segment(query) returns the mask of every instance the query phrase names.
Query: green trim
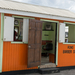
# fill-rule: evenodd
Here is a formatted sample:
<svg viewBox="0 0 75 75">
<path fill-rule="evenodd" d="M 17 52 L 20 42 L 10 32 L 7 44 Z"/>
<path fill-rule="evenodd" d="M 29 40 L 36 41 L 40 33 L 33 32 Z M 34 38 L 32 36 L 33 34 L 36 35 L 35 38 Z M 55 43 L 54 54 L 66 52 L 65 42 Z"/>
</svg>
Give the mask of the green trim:
<svg viewBox="0 0 75 75">
<path fill-rule="evenodd" d="M 75 23 L 65 22 L 63 23 L 70 24 L 74 24 L 75 26 Z"/>
<path fill-rule="evenodd" d="M 26 44 L 28 44 L 28 42 L 23 42 Z"/>
<path fill-rule="evenodd" d="M 34 18 L 28 17 L 16 16 L 13 15 L 12 17 L 23 18 L 32 19 L 36 19 Z"/>
<path fill-rule="evenodd" d="M 13 26 L 18 26 L 19 28 L 19 25 L 15 25 Z"/>
<path fill-rule="evenodd" d="M 75 25 L 75 23 L 65 22 L 63 23 Z M 65 43 L 67 42 L 63 43 L 64 44 L 75 44 L 75 43 Z"/>
<path fill-rule="evenodd" d="M 75 43 L 62 43 L 65 44 L 75 44 Z"/>
<path fill-rule="evenodd" d="M 37 67 L 40 68 L 40 66 Z"/>
<path fill-rule="evenodd" d="M 11 42 L 11 43 L 15 44 L 13 43 L 23 44 L 23 42 Z"/>
<path fill-rule="evenodd" d="M 51 20 L 39 19 L 42 21 L 52 22 L 56 22 L 57 24 L 57 44 L 56 55 L 56 65 L 58 65 L 58 38 L 59 26 L 59 21 L 55 21 Z"/>
<path fill-rule="evenodd" d="M 0 73 L 2 73 L 2 60 L 3 56 L 2 58 L 3 54 L 3 39 L 4 27 L 4 15 L 5 14 L 1 13 L 1 33 L 0 37 L 1 35 L 0 40 Z"/>
<path fill-rule="evenodd" d="M 12 44 L 16 44 L 14 43 L 19 44 L 28 44 L 28 42 L 11 42 Z"/>
<path fill-rule="evenodd" d="M 51 20 L 39 19 L 42 21 L 53 22 L 59 23 L 59 21 L 55 21 Z"/>
</svg>

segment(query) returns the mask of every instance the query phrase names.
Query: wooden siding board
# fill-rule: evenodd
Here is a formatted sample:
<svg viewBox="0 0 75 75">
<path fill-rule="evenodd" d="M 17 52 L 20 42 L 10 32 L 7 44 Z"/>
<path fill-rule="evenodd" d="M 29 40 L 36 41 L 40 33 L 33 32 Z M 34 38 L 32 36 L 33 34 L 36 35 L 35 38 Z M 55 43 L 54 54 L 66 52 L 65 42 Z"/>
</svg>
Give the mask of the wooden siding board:
<svg viewBox="0 0 75 75">
<path fill-rule="evenodd" d="M 4 42 L 3 47 L 3 66 L 2 70 L 3 72 L 8 71 L 22 70 L 33 69 L 37 69 L 38 67 L 27 68 L 27 55 L 28 45 L 26 44 L 11 44 L 11 42 Z"/>
</svg>

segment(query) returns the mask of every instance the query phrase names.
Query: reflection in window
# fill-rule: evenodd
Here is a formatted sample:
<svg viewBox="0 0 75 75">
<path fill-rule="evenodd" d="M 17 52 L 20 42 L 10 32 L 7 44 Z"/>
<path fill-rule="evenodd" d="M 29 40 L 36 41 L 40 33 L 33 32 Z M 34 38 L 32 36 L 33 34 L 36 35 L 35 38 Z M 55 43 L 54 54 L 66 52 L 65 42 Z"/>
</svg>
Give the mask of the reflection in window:
<svg viewBox="0 0 75 75">
<path fill-rule="evenodd" d="M 68 43 L 66 42 L 71 43 L 75 43 L 75 25 L 73 24 L 66 24 L 65 29 L 65 42 Z"/>
<path fill-rule="evenodd" d="M 68 42 L 68 38 L 69 26 L 65 26 L 65 42 Z"/>
<path fill-rule="evenodd" d="M 21 18 L 15 18 L 14 23 L 14 41 L 22 41 L 23 33 L 23 19 Z"/>
</svg>

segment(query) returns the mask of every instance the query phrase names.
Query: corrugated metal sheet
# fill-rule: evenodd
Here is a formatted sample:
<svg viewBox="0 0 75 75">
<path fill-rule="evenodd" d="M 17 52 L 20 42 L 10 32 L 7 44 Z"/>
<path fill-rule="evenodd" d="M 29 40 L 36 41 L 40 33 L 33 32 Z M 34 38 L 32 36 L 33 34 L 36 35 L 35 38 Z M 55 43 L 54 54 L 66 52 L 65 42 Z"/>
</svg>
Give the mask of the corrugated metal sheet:
<svg viewBox="0 0 75 75">
<path fill-rule="evenodd" d="M 0 8 L 5 9 L 13 10 L 22 11 L 30 12 L 44 14 L 52 15 L 66 17 L 75 18 L 75 13 L 74 13 L 70 11 L 61 9 L 53 8 L 42 6 L 33 5 L 24 3 L 17 2 L 11 1 L 0 0 Z"/>
</svg>

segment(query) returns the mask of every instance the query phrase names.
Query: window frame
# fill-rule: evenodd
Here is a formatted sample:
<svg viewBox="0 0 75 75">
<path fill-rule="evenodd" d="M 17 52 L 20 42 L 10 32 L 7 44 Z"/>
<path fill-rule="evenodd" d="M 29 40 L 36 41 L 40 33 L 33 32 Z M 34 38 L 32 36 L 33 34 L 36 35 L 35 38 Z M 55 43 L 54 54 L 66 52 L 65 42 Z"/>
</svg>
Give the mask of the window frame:
<svg viewBox="0 0 75 75">
<path fill-rule="evenodd" d="M 28 42 L 23 42 L 23 37 L 21 42 L 17 41 L 11 41 L 12 44 L 28 44 Z M 22 18 L 25 19 L 23 18 L 28 19 L 34 19 L 36 18 L 28 17 L 18 16 L 12 15 L 12 17 L 17 18 Z"/>
<path fill-rule="evenodd" d="M 66 24 L 70 24 L 75 25 L 75 23 L 67 22 L 63 22 Z M 75 43 L 71 43 L 63 42 L 63 44 L 75 44 Z"/>
<path fill-rule="evenodd" d="M 14 28 L 17 27 L 18 29 L 18 35 L 19 37 L 20 29 L 20 25 L 15 25 L 14 23 Z M 24 39 L 21 40 L 17 39 L 19 40 L 14 41 L 16 40 L 12 40 L 15 42 L 22 42 L 23 40 Z M 14 17 L 14 22 L 16 18 L 17 17 Z M 23 22 L 23 18 L 21 18 L 22 20 Z M 19 17 L 19 19 L 20 19 L 20 18 Z M 22 24 L 22 26 L 23 26 L 23 25 Z M 13 39 L 14 39 L 14 38 L 13 37 Z"/>
</svg>

